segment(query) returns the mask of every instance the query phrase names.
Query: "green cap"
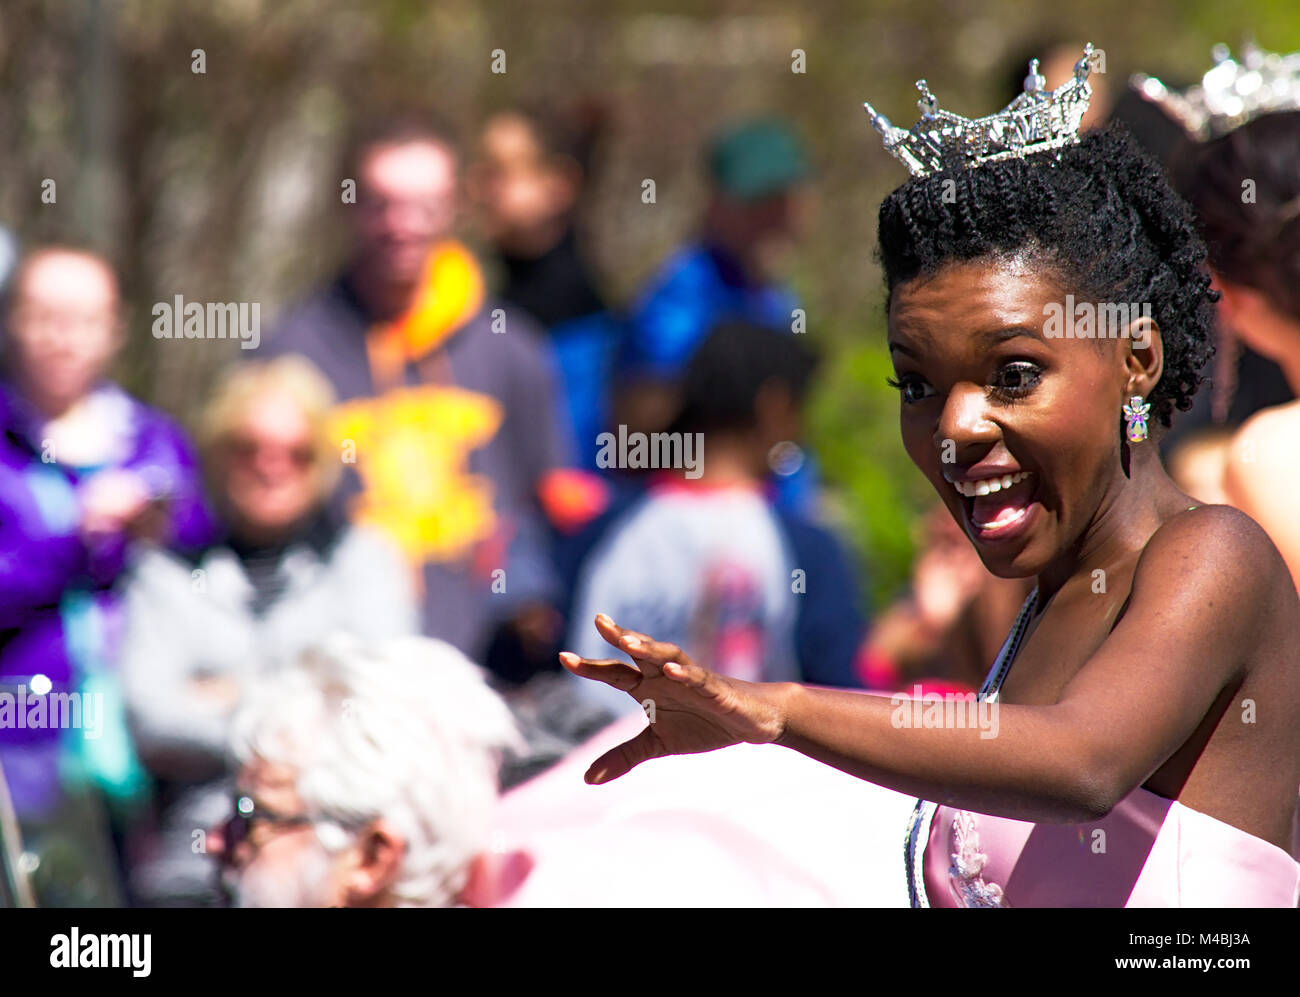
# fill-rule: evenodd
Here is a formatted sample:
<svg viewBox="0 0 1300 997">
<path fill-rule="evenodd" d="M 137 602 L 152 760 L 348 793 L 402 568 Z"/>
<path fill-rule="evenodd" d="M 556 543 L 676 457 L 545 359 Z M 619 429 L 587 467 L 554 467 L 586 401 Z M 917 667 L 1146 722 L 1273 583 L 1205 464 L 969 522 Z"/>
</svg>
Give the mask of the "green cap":
<svg viewBox="0 0 1300 997">
<path fill-rule="evenodd" d="M 725 193 L 740 199 L 758 198 L 784 190 L 807 178 L 811 173 L 801 143 L 792 130 L 779 119 L 761 119 L 740 124 L 721 133 L 711 143 L 708 155 L 708 167 L 713 180 Z"/>
</svg>

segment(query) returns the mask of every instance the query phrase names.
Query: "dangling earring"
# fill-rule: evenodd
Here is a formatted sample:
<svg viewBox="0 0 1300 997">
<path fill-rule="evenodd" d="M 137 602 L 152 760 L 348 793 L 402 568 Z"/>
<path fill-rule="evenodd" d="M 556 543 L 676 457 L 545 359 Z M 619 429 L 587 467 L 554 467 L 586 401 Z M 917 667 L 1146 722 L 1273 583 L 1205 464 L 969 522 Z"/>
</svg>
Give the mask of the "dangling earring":
<svg viewBox="0 0 1300 997">
<path fill-rule="evenodd" d="M 1127 421 L 1126 437 L 1130 443 L 1139 443 L 1145 441 L 1148 436 L 1147 416 L 1150 410 L 1150 403 L 1144 403 L 1141 395 L 1131 396 L 1129 403 L 1123 406 L 1123 411 Z"/>
</svg>

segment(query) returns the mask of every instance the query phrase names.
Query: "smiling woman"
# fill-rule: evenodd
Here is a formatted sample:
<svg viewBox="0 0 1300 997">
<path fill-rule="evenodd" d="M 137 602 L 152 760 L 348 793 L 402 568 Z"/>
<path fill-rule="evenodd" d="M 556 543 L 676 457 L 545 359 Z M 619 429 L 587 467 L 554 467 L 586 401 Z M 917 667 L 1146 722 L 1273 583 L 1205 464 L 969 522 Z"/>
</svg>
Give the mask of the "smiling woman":
<svg viewBox="0 0 1300 997">
<path fill-rule="evenodd" d="M 890 336 L 901 397 L 901 429 L 905 447 L 973 541 L 990 570 L 1006 578 L 1039 574 L 1065 542 L 1081 533 L 1087 518 L 1105 502 L 1111 475 L 1102 470 L 1131 475 L 1160 468 L 1155 450 L 1130 446 L 1121 428 L 1123 405 L 1134 396 L 1146 396 L 1153 407 L 1160 403 L 1158 384 L 1171 373 L 1164 369 L 1163 335 L 1149 335 L 1145 349 L 1137 335 L 1114 341 L 1047 340 L 1032 324 L 1071 278 L 1025 252 L 968 260 L 952 259 L 928 273 L 897 283 L 891 293 Z"/>
<path fill-rule="evenodd" d="M 751 741 L 779 743 L 870 781 L 919 797 L 907 834 L 907 873 L 915 906 L 1293 906 L 1300 900 L 1300 866 L 1289 853 L 1300 772 L 1299 601 L 1276 549 L 1253 521 L 1228 507 L 1199 507 L 1168 478 L 1144 429 L 1148 418 L 1156 436 L 1193 400 L 1210 347 L 1208 332 L 1214 298 L 1189 210 L 1133 142 L 1113 131 L 1076 135 L 1088 95 L 1089 49 L 1070 82 L 1047 93 L 1033 63 L 1023 96 L 997 115 L 972 121 L 942 111 L 921 82 L 926 116 L 908 133 L 871 112 L 887 146 L 914 174 L 882 204 L 879 232 L 903 443 L 994 575 L 1038 580 L 980 693 L 999 710 L 996 738 L 958 726 L 900 727 L 884 697 L 724 679 L 680 651 L 597 617 L 601 634 L 636 664 L 562 657 L 567 668 L 657 703 L 657 722 L 593 763 L 588 781 L 602 783 L 651 758 Z M 1082 340 L 1044 335 L 1044 317 L 1070 300 L 1142 305 L 1118 338 Z"/>
<path fill-rule="evenodd" d="M 1038 276 L 1046 286 L 1043 298 L 1026 316 L 1027 333 L 1043 338 L 1044 318 L 1078 300 L 1112 312 L 1118 304 L 1137 305 L 1163 332 L 1163 374 L 1152 395 L 1154 416 L 1167 428 L 1174 409 L 1188 410 L 1202 379 L 1201 369 L 1212 352 L 1210 332 L 1215 298 L 1204 263 L 1206 254 L 1186 204 L 1172 191 L 1156 164 L 1121 131 L 1092 132 L 1056 157 L 1034 155 L 915 178 L 888 196 L 880 208 L 879 253 L 886 273 L 890 312 L 897 287 L 932 276 L 946 264 L 970 260 L 1000 261 Z M 1142 325 L 1115 338 L 1142 341 Z"/>
</svg>

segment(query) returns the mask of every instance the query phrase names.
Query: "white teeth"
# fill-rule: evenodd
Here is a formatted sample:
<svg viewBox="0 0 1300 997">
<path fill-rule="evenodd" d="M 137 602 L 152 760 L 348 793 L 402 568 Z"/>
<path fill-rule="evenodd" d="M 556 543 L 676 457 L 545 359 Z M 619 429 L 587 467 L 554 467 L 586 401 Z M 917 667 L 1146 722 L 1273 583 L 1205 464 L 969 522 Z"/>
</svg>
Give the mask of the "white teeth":
<svg viewBox="0 0 1300 997">
<path fill-rule="evenodd" d="M 1031 472 L 1018 472 L 1014 474 L 987 478 L 976 481 L 958 482 L 951 482 L 956 490 L 965 497 L 973 497 L 987 495 L 1008 488 L 1030 476 Z"/>
</svg>

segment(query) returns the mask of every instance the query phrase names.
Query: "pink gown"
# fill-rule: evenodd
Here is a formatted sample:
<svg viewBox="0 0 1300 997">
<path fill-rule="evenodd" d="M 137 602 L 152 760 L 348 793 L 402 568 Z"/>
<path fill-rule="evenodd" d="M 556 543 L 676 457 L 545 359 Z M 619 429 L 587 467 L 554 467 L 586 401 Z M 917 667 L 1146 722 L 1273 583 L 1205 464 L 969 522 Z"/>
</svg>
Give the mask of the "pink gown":
<svg viewBox="0 0 1300 997">
<path fill-rule="evenodd" d="M 606 728 L 550 770 L 509 791 L 500 802 L 495 829 L 464 901 L 473 906 L 550 907 L 906 907 L 907 901 L 896 853 L 898 829 L 915 802 L 913 798 L 856 778 L 788 749 L 767 745 L 741 744 L 719 751 L 655 759 L 607 785 L 587 786 L 582 775 L 594 759 L 647 726 L 641 713 Z"/>
<path fill-rule="evenodd" d="M 1233 826 L 1140 787 L 1133 790 L 1102 820 L 1086 824 L 1041 824 L 973 813 L 918 800 L 909 823 L 905 845 L 909 894 L 913 907 L 1296 907 L 1300 900 L 1300 865 L 1285 850 Z M 1030 621 L 1037 591 L 1027 600 L 979 695 L 995 700 Z"/>
</svg>

